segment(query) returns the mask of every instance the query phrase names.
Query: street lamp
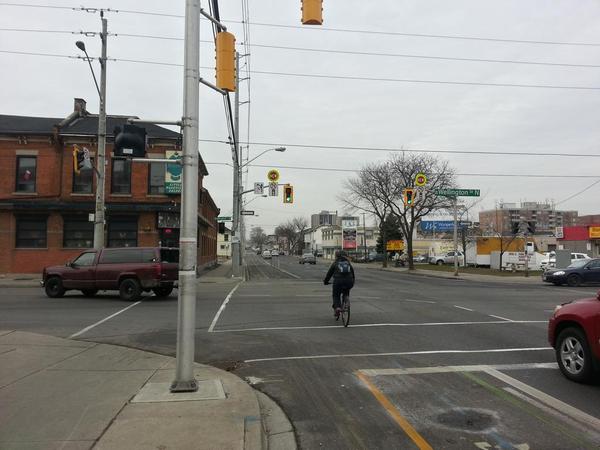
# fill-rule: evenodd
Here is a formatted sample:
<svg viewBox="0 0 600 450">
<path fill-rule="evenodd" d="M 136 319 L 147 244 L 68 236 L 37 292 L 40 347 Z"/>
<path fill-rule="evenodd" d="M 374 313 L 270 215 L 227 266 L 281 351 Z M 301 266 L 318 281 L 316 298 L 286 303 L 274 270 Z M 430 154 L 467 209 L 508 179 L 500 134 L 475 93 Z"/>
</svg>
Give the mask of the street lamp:
<svg viewBox="0 0 600 450">
<path fill-rule="evenodd" d="M 105 217 L 105 184 L 106 162 L 106 86 L 107 52 L 107 21 L 101 10 L 102 31 L 100 35 L 102 46 L 101 56 L 99 60 L 101 67 L 101 79 L 99 87 L 91 62 L 91 59 L 87 53 L 85 44 L 82 40 L 75 43 L 76 47 L 85 53 L 86 59 L 90 68 L 99 97 L 98 131 L 97 152 L 97 176 L 94 221 L 94 235 L 93 244 L 95 249 L 100 249 L 104 247 L 105 243 L 105 235 L 104 231 Z"/>
<path fill-rule="evenodd" d="M 267 149 L 248 161 L 241 165 L 241 167 L 245 167 L 246 166 L 251 162 L 257 159 L 264 154 L 271 151 L 281 152 L 285 152 L 286 151 L 286 147 L 277 147 L 275 148 Z"/>
</svg>

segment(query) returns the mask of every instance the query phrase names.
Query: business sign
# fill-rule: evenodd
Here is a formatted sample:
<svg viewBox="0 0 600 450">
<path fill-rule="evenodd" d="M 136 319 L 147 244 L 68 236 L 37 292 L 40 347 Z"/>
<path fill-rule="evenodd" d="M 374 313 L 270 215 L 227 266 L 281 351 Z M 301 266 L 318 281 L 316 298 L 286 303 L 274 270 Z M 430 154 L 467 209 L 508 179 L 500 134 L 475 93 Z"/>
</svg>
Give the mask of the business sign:
<svg viewBox="0 0 600 450">
<path fill-rule="evenodd" d="M 404 241 L 402 240 L 388 240 L 386 244 L 386 250 L 389 251 L 400 251 L 404 250 Z"/>
<path fill-rule="evenodd" d="M 480 196 L 480 189 L 436 189 L 434 192 L 435 194 L 440 196 L 455 197 L 459 196 L 478 197 Z"/>
<path fill-rule="evenodd" d="M 420 221 L 420 227 L 421 231 L 426 232 L 449 232 L 454 230 L 454 222 L 450 220 L 445 221 Z M 470 222 L 459 222 L 458 227 L 459 229 L 467 227 L 470 225 Z"/>
<path fill-rule="evenodd" d="M 555 237 L 558 239 L 563 239 L 564 237 L 564 229 L 562 226 L 559 226 L 555 227 Z"/>
<path fill-rule="evenodd" d="M 342 248 L 345 250 L 355 250 L 357 247 L 357 231 L 358 221 L 354 219 L 342 219 Z"/>
<path fill-rule="evenodd" d="M 183 166 L 180 164 L 166 164 L 165 177 L 165 193 L 173 195 L 181 194 L 181 186 Z M 166 159 L 173 160 L 181 160 L 181 152 L 169 150 L 165 152 Z"/>
<path fill-rule="evenodd" d="M 592 239 L 600 239 L 600 226 L 590 226 L 589 229 L 589 238 Z"/>
</svg>

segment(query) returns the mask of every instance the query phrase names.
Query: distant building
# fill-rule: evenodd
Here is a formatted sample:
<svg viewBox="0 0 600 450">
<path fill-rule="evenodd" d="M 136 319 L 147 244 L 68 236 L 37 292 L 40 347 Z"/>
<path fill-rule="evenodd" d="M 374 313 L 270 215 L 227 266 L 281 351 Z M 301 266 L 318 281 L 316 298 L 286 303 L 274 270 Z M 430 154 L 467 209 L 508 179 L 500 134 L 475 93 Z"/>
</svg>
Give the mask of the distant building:
<svg viewBox="0 0 600 450">
<path fill-rule="evenodd" d="M 323 253 L 324 258 L 329 259 L 333 259 L 336 251 L 342 249 L 342 230 L 341 226 L 334 225 L 332 226 L 322 226 L 317 229 L 316 233 L 321 235 L 315 238 L 316 242 L 321 242 L 321 248 L 315 249 Z M 358 226 L 356 229 L 356 249 L 346 249 L 347 253 L 353 258 L 358 258 L 376 251 L 377 242 L 380 233 L 378 227 L 368 227 Z M 314 249 L 307 249 L 305 240 L 305 250 L 314 252 Z"/>
<path fill-rule="evenodd" d="M 217 255 L 219 259 L 231 259 L 231 230 L 224 226 L 224 230 L 222 233 L 218 233 L 217 238 Z"/>
<path fill-rule="evenodd" d="M 600 257 L 600 220 L 595 224 L 566 227 L 562 228 L 557 238 L 558 250 L 570 250 L 573 252 L 579 252 L 588 254 L 591 257 Z"/>
<path fill-rule="evenodd" d="M 508 235 L 512 233 L 512 224 L 522 222 L 533 222 L 535 225 L 535 234 L 544 235 L 554 235 L 557 227 L 574 226 L 578 220 L 578 211 L 570 211 L 556 210 L 553 205 L 545 203 L 529 202 L 524 202 L 519 205 L 515 203 L 500 203 L 496 209 L 479 212 L 479 216 L 480 230 L 483 235 L 491 235 L 495 234 Z"/>
<path fill-rule="evenodd" d="M 325 225 L 337 225 L 337 212 L 333 213 L 326 211 L 322 211 L 319 213 L 311 215 L 311 228 L 315 229 L 320 226 Z"/>
</svg>

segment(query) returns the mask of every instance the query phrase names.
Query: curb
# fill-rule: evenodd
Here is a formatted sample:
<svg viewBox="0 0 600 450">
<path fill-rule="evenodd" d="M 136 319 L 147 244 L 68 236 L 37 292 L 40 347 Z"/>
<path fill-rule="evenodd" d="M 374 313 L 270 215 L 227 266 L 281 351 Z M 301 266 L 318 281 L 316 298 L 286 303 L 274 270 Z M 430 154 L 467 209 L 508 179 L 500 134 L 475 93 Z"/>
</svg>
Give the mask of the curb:
<svg viewBox="0 0 600 450">
<path fill-rule="evenodd" d="M 265 394 L 255 389 L 260 409 L 263 434 L 263 449 L 268 450 L 297 450 L 297 445 L 293 427 L 287 416 L 277 403 Z"/>
<path fill-rule="evenodd" d="M 476 274 L 467 274 L 467 278 L 460 274 L 457 276 L 447 276 L 439 275 L 430 271 L 426 273 L 415 271 L 409 271 L 408 269 L 402 270 L 398 270 L 382 268 L 378 270 L 390 272 L 403 273 L 414 276 L 460 281 L 479 282 L 493 282 L 491 283 L 519 284 L 535 286 L 540 284 L 533 281 L 524 281 L 527 280 L 534 280 L 534 277 L 527 278 L 523 277 L 504 277 L 489 275 L 481 275 L 487 278 L 481 279 L 469 277 Z"/>
</svg>

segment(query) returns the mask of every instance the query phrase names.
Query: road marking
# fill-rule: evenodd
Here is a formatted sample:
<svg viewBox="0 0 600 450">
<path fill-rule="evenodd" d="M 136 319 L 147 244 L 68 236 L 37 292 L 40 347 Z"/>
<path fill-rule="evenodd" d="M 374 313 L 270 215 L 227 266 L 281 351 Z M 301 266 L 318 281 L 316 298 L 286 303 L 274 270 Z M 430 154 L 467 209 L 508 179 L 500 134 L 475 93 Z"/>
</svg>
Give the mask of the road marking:
<svg viewBox="0 0 600 450">
<path fill-rule="evenodd" d="M 86 327 L 79 331 L 69 336 L 69 340 L 70 339 L 77 337 L 83 334 L 97 326 L 128 310 L 141 303 L 141 300 L 132 304 L 125 308 L 120 310 L 113 314 L 87 327 Z"/>
<path fill-rule="evenodd" d="M 489 316 L 494 318 L 510 322 L 515 322 L 511 319 L 510 319 L 495 315 L 491 315 L 491 313 Z"/>
<path fill-rule="evenodd" d="M 403 430 L 417 446 L 421 450 L 433 450 L 429 443 L 423 438 L 401 414 L 398 410 L 382 392 L 362 373 L 358 372 L 357 376 L 373 395 L 392 417 L 394 420 Z"/>
<path fill-rule="evenodd" d="M 493 368 L 489 368 L 484 372 L 494 377 L 536 399 L 550 407 L 566 415 L 575 420 L 590 426 L 592 430 L 600 430 L 600 420 L 541 391 L 532 387 Z"/>
<path fill-rule="evenodd" d="M 402 301 L 407 302 L 424 303 L 433 304 L 437 303 L 435 301 L 417 300 L 407 299 L 402 300 Z"/>
<path fill-rule="evenodd" d="M 301 279 L 301 277 L 278 267 L 273 266 L 273 268 L 274 268 L 284 273 L 297 279 Z"/>
<path fill-rule="evenodd" d="M 456 308 L 457 308 L 468 311 L 473 312 L 474 310 L 472 309 L 457 305 L 452 305 Z"/>
<path fill-rule="evenodd" d="M 351 325 L 352 328 L 387 327 L 405 327 L 428 326 L 470 325 L 495 324 L 519 324 L 542 323 L 547 323 L 547 320 L 501 320 L 495 321 L 490 320 L 486 321 L 445 322 L 411 323 L 383 323 L 361 324 Z M 225 329 L 213 331 L 217 333 L 243 332 L 262 331 L 311 330 L 309 329 L 341 329 L 339 325 L 323 325 L 319 326 L 292 326 L 270 327 L 263 327 L 236 329 Z"/>
<path fill-rule="evenodd" d="M 227 304 L 231 298 L 233 294 L 237 289 L 240 285 L 242 283 L 238 283 L 229 293 L 226 297 L 218 311 L 215 316 L 208 330 L 208 332 L 213 332 L 215 326 L 221 314 L 224 310 Z"/>
<path fill-rule="evenodd" d="M 272 294 L 238 294 L 238 297 L 272 297 Z"/>
<path fill-rule="evenodd" d="M 480 365 L 468 365 L 446 366 L 425 367 L 403 368 L 373 369 L 362 369 L 358 371 L 368 376 L 410 375 L 444 373 L 461 372 L 478 372 L 493 368 L 499 370 L 519 370 L 542 369 L 558 369 L 557 363 L 525 363 L 521 364 Z"/>
<path fill-rule="evenodd" d="M 533 347 L 531 348 L 507 348 L 493 349 L 471 350 L 433 350 L 421 351 L 399 352 L 373 353 L 343 354 L 310 355 L 302 356 L 294 356 L 267 358 L 260 358 L 245 360 L 244 363 L 264 362 L 288 360 L 328 359 L 337 358 L 370 357 L 395 356 L 423 355 L 440 354 L 466 354 L 489 353 L 529 352 L 553 350 L 553 347 Z"/>
</svg>

